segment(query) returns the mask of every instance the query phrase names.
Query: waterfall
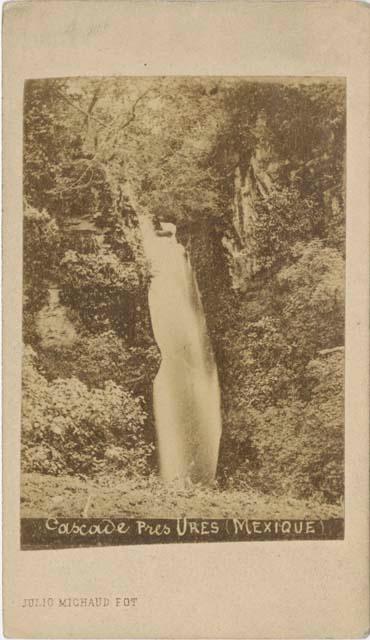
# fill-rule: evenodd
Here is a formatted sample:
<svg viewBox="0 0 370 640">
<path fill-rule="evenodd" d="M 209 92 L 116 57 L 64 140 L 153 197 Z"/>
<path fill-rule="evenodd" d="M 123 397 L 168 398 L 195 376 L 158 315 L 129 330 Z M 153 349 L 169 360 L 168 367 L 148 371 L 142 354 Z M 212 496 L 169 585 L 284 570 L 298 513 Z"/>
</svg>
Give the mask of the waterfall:
<svg viewBox="0 0 370 640">
<path fill-rule="evenodd" d="M 166 481 L 178 480 L 181 484 L 188 481 L 205 483 L 215 479 L 221 430 L 220 396 L 216 364 L 208 334 L 201 300 L 195 276 L 186 251 L 176 238 L 176 227 L 169 223 L 162 223 L 160 231 L 155 231 L 149 221 L 141 220 L 144 240 L 144 248 L 151 265 L 152 278 L 149 293 L 149 305 L 154 335 L 161 352 L 162 361 L 153 386 L 154 413 L 156 428 L 161 476 Z"/>
</svg>

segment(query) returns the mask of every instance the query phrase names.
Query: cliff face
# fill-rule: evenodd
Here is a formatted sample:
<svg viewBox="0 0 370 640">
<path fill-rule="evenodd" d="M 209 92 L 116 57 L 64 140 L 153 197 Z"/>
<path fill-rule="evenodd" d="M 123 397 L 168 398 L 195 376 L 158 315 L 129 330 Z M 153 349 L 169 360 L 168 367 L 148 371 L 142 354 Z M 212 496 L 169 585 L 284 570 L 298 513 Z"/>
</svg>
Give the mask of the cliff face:
<svg viewBox="0 0 370 640">
<path fill-rule="evenodd" d="M 59 297 L 59 291 L 55 288 L 50 288 L 48 304 L 46 305 L 36 314 L 35 323 L 36 334 L 40 340 L 41 348 L 46 349 L 56 347 L 72 347 L 77 337 L 77 333 L 73 324 L 68 317 L 66 308 L 60 304 Z"/>
<path fill-rule="evenodd" d="M 209 218 L 197 223 L 193 223 L 184 236 L 180 228 L 178 236 L 180 241 L 189 250 L 191 263 L 195 272 L 204 310 L 208 329 L 217 363 L 222 359 L 222 355 L 220 339 L 222 335 L 226 317 L 224 311 L 225 306 L 229 298 L 233 293 L 230 284 L 230 277 L 226 251 L 222 243 L 222 232 Z"/>
<path fill-rule="evenodd" d="M 245 292 L 248 288 L 248 283 L 251 279 L 261 268 L 257 258 L 255 228 L 257 218 L 256 207 L 256 199 L 267 197 L 272 190 L 274 175 L 278 165 L 273 159 L 270 147 L 264 140 L 264 123 L 260 121 L 257 127 L 259 134 L 259 141 L 246 167 L 239 163 L 235 169 L 233 179 L 233 197 L 228 220 L 229 228 L 222 238 L 222 243 L 226 251 L 232 288 L 237 291 Z"/>
<path fill-rule="evenodd" d="M 256 126 L 256 134 L 258 141 L 253 152 L 249 154 L 247 163 L 240 158 L 232 177 L 232 196 L 229 207 L 224 211 L 222 216 L 216 218 L 208 217 L 192 223 L 185 232 L 180 229 L 180 239 L 190 252 L 192 263 L 195 269 L 213 345 L 217 357 L 222 359 L 222 334 L 229 327 L 233 310 L 238 307 L 239 301 L 256 297 L 256 283 L 264 279 L 258 256 L 256 234 L 256 226 L 258 219 L 256 203 L 270 194 L 279 165 L 275 160 L 265 135 L 265 122 L 260 118 Z M 251 313 L 255 314 L 255 309 L 251 309 Z"/>
</svg>

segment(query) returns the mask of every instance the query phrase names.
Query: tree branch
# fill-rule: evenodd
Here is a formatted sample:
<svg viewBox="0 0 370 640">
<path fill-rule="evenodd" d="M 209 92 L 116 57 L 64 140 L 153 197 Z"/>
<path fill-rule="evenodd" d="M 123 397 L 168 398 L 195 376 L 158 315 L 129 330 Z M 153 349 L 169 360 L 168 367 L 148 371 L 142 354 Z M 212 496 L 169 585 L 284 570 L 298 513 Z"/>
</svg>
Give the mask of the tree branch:
<svg viewBox="0 0 370 640">
<path fill-rule="evenodd" d="M 116 129 L 119 119 L 118 119 L 108 127 L 110 131 L 107 139 L 109 139 L 110 135 L 115 134 L 117 138 L 119 132 L 126 128 L 135 120 L 136 116 L 136 108 L 141 100 L 150 92 L 151 88 L 149 88 L 145 91 L 136 99 L 131 108 L 131 114 L 127 120 L 120 126 Z"/>
<path fill-rule="evenodd" d="M 55 88 L 57 94 L 66 102 L 71 106 L 84 115 L 86 119 L 91 119 L 98 123 L 101 126 L 105 128 L 110 128 L 109 125 L 108 125 L 97 118 L 87 111 L 83 109 L 59 89 Z"/>
<path fill-rule="evenodd" d="M 55 91 L 64 101 L 85 116 L 85 122 L 89 122 L 89 119 L 93 120 L 103 127 L 108 130 L 108 134 L 102 144 L 106 144 L 112 134 L 115 134 L 117 139 L 119 132 L 126 128 L 135 120 L 136 114 L 136 109 L 141 100 L 150 92 L 151 88 L 149 88 L 140 95 L 138 97 L 134 102 L 131 108 L 131 114 L 122 125 L 117 128 L 118 119 L 110 125 L 109 125 L 92 115 L 92 111 L 99 97 L 102 85 L 100 82 L 94 93 L 88 109 L 87 111 L 81 108 L 78 104 L 68 97 L 65 93 L 55 86 Z M 82 172 L 78 179 L 72 185 L 64 187 L 58 190 L 53 190 L 49 193 L 60 194 L 71 189 L 82 189 L 87 187 L 91 182 L 93 175 L 93 170 L 89 180 L 85 183 L 81 185 L 81 181 L 96 160 L 98 155 L 98 151 L 94 151 L 96 152 L 90 160 L 89 164 Z M 114 153 L 111 157 L 113 160 Z M 113 143 L 115 145 L 116 140 Z"/>
<path fill-rule="evenodd" d="M 131 115 L 126 121 L 120 128 L 120 130 L 124 129 L 132 123 L 136 116 L 136 108 L 140 101 L 150 92 L 151 88 L 149 88 L 141 94 L 135 101 L 132 106 L 131 111 Z"/>
<path fill-rule="evenodd" d="M 94 93 L 90 104 L 88 110 L 88 114 L 91 116 L 92 111 L 99 97 L 103 84 L 103 82 L 105 81 L 101 80 L 96 89 Z"/>
<path fill-rule="evenodd" d="M 48 193 L 55 195 L 60 195 L 67 191 L 78 189 L 83 189 L 87 187 L 91 184 L 94 173 L 93 169 L 90 164 L 81 174 L 77 180 L 73 183 L 59 189 L 49 190 Z M 83 177 L 87 174 L 90 169 L 91 173 L 89 179 L 85 183 L 81 184 L 80 183 Z"/>
<path fill-rule="evenodd" d="M 344 350 L 344 346 L 337 346 L 337 347 L 321 350 L 318 352 L 320 356 L 321 355 L 326 355 L 337 352 L 343 352 Z"/>
</svg>

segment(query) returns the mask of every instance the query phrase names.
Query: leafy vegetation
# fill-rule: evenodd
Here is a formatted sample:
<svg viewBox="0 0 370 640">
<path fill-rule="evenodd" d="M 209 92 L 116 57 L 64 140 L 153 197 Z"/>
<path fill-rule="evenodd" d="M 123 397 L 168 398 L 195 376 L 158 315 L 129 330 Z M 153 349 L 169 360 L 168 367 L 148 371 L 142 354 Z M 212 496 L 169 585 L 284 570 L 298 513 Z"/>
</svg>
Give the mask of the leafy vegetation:
<svg viewBox="0 0 370 640">
<path fill-rule="evenodd" d="M 197 277 L 219 372 L 222 399 L 223 431 L 217 480 L 220 491 L 252 492 L 339 504 L 343 496 L 343 384 L 345 219 L 344 207 L 345 99 L 343 83 L 329 80 L 262 82 L 230 78 L 80 78 L 27 81 L 24 96 L 24 368 L 22 461 L 24 472 L 96 476 L 116 470 L 126 478 L 148 476 L 157 470 L 151 389 L 161 358 L 152 334 L 147 298 L 150 276 L 141 241 L 139 215 L 176 223 L 180 240 L 187 246 Z M 47 320 L 50 316 L 59 329 L 46 339 Z M 50 301 L 50 289 L 58 291 L 57 301 Z"/>
<path fill-rule="evenodd" d="M 122 469 L 126 476 L 146 473 L 148 460 L 152 450 L 152 445 L 145 442 L 143 428 L 146 418 L 143 397 L 134 397 L 112 381 L 105 382 L 103 389 L 95 388 L 89 389 L 77 378 L 56 379 L 49 383 L 35 367 L 34 355 L 29 347 L 24 357 L 23 400 L 24 417 L 23 422 L 23 450 L 22 461 L 27 470 L 49 473 L 67 472 L 72 473 L 88 473 L 100 471 L 101 467 Z"/>
</svg>

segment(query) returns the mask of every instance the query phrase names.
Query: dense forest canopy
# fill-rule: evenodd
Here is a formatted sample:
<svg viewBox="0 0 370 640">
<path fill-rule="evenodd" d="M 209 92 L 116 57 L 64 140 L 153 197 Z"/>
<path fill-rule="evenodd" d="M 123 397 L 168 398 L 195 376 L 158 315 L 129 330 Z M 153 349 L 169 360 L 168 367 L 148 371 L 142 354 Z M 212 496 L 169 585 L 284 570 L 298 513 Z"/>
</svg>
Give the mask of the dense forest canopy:
<svg viewBox="0 0 370 640">
<path fill-rule="evenodd" d="M 188 250 L 197 276 L 219 372 L 222 399 L 223 431 L 218 474 L 219 486 L 252 487 L 266 492 L 338 502 L 343 494 L 343 385 L 345 204 L 344 181 L 345 141 L 345 84 L 332 80 L 250 80 L 238 78 L 119 77 L 28 80 L 24 94 L 24 379 L 23 461 L 26 472 L 95 474 L 113 468 L 128 476 L 151 474 L 157 463 L 151 401 L 151 387 L 161 359 L 152 334 L 147 298 L 150 273 L 141 240 L 140 217 L 176 223 L 180 240 Z"/>
</svg>

